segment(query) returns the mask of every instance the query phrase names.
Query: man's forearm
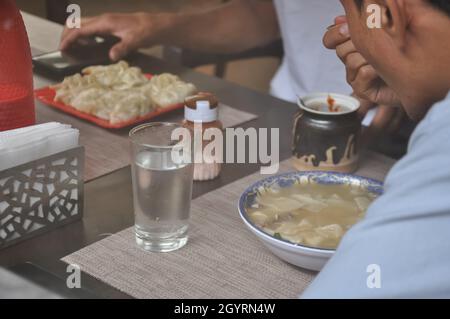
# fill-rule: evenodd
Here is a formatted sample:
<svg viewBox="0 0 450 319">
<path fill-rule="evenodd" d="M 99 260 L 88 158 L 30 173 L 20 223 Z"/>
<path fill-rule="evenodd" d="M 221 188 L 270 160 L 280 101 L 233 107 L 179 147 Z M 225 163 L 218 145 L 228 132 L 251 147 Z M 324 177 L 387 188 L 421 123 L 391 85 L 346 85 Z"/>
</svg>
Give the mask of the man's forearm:
<svg viewBox="0 0 450 319">
<path fill-rule="evenodd" d="M 235 0 L 218 7 L 201 12 L 185 13 L 181 13 L 174 15 L 168 25 L 167 30 L 159 40 L 166 45 L 172 45 L 203 52 L 220 53 L 235 53 L 240 52 L 267 44 L 279 38 L 279 29 L 277 17 L 272 1 L 256 0 Z"/>
</svg>

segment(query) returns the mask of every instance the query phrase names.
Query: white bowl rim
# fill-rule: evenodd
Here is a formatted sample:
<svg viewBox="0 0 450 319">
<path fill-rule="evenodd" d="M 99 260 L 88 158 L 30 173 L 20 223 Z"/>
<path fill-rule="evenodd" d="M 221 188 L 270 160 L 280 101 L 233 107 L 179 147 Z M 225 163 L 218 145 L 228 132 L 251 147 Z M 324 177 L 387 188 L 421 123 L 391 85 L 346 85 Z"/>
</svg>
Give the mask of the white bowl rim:
<svg viewBox="0 0 450 319">
<path fill-rule="evenodd" d="M 360 108 L 361 104 L 360 101 L 353 97 L 352 96 L 338 93 L 324 92 L 316 92 L 303 96 L 305 97 L 299 97 L 297 101 L 298 106 L 304 111 L 316 114 L 328 116 L 337 116 L 349 114 L 356 112 Z M 338 99 L 346 101 L 346 104 L 343 105 L 351 109 L 347 111 L 337 112 L 324 112 L 315 110 L 302 103 L 302 101 L 307 104 L 307 101 L 313 99 L 317 100 L 322 98 L 326 103 L 329 96 L 333 98 L 338 98 Z"/>
<path fill-rule="evenodd" d="M 307 251 L 312 253 L 329 254 L 331 255 L 335 253 L 336 249 L 331 249 L 312 247 L 307 246 L 293 243 L 283 239 L 279 239 L 265 232 L 251 223 L 241 209 L 243 202 L 244 197 L 248 192 L 251 189 L 255 187 L 266 180 L 279 178 L 279 177 L 292 175 L 295 174 L 305 175 L 324 174 L 330 174 L 349 177 L 362 180 L 361 179 L 383 186 L 382 182 L 372 178 L 347 173 L 333 172 L 314 171 L 302 172 L 295 171 L 291 172 L 288 172 L 275 175 L 264 178 L 250 185 L 241 195 L 238 204 L 238 210 L 241 218 L 247 226 L 253 230 L 262 237 L 274 243 L 281 244 L 287 248 L 288 247 L 294 250 L 299 250 Z"/>
</svg>

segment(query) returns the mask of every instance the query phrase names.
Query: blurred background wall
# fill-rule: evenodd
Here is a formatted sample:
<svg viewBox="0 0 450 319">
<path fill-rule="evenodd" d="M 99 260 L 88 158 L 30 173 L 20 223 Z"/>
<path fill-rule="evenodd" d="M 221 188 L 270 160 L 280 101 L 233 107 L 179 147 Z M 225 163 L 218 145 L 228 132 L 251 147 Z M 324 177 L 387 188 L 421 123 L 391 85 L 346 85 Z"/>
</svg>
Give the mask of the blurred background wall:
<svg viewBox="0 0 450 319">
<path fill-rule="evenodd" d="M 82 14 L 86 16 L 98 15 L 107 12 L 124 12 L 147 11 L 173 11 L 196 10 L 212 7 L 219 5 L 224 0 L 117 0 L 74 0 L 69 2 L 79 4 L 82 10 Z M 222 77 L 227 80 L 262 92 L 268 92 L 270 81 L 280 63 L 279 58 L 268 56 L 259 56 L 235 60 L 226 63 Z M 20 9 L 47 19 L 47 0 L 16 0 Z M 197 70 L 208 74 L 216 74 L 216 69 L 217 65 L 208 64 L 196 67 Z M 154 55 L 159 57 L 163 57 L 163 51 L 161 47 L 155 47 L 144 51 L 145 53 Z"/>
</svg>

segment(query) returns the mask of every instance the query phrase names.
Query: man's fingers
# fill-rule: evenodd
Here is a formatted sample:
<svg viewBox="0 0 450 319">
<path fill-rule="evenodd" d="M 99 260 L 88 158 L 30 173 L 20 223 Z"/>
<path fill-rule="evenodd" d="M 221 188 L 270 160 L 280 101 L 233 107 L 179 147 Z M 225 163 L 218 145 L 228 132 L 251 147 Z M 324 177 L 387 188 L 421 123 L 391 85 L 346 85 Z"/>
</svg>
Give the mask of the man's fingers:
<svg viewBox="0 0 450 319">
<path fill-rule="evenodd" d="M 350 83 L 354 91 L 355 95 L 363 99 L 365 99 L 375 103 L 378 102 L 373 100 L 373 96 L 370 96 L 371 90 L 373 89 L 373 85 L 374 81 L 378 79 L 378 75 L 371 65 L 367 64 L 359 68 L 354 81 Z"/>
<path fill-rule="evenodd" d="M 67 35 L 69 33 L 73 31 L 73 28 L 68 28 L 66 24 L 65 23 L 65 27 L 62 33 L 61 38 L 62 39 L 64 39 Z M 81 22 L 80 25 L 83 26 L 92 21 L 92 18 L 86 17 L 88 18 L 81 18 Z"/>
<path fill-rule="evenodd" d="M 75 29 L 66 29 L 63 34 L 60 46 L 60 50 L 65 50 L 78 39 L 82 37 L 85 37 L 93 35 L 108 34 L 112 32 L 112 27 L 111 23 L 107 19 L 100 18 L 95 18 L 89 19 L 82 24 L 81 28 Z"/>
<path fill-rule="evenodd" d="M 358 74 L 359 69 L 369 64 L 367 62 L 362 55 L 357 52 L 352 52 L 346 56 L 345 62 L 347 77 L 347 82 L 350 84 L 354 82 Z"/>
<path fill-rule="evenodd" d="M 130 45 L 127 41 L 123 40 L 122 41 L 118 43 L 112 47 L 109 54 L 112 61 L 117 61 L 126 56 L 132 49 Z"/>
<path fill-rule="evenodd" d="M 352 41 L 351 40 L 347 40 L 347 41 L 341 44 L 336 47 L 336 53 L 341 60 L 345 65 L 346 62 L 346 58 L 350 53 L 357 52 L 357 51 Z"/>
<path fill-rule="evenodd" d="M 68 39 L 69 34 L 73 33 L 73 32 L 78 29 L 68 28 L 66 25 L 62 33 L 60 43 L 60 50 L 64 50 L 68 48 L 73 42 L 74 40 L 70 38 Z M 96 20 L 95 19 L 95 17 L 87 17 L 81 19 L 81 26 L 84 27 Z"/>
<path fill-rule="evenodd" d="M 340 15 L 342 16 L 337 16 L 334 21 L 336 25 L 343 24 L 343 23 L 347 23 L 347 17 L 344 15 Z"/>
<path fill-rule="evenodd" d="M 328 48 L 329 49 L 334 49 L 339 45 L 349 40 L 350 36 L 347 23 L 343 23 L 343 24 L 333 26 L 326 32 L 324 36 L 323 41 L 324 46 Z"/>
</svg>

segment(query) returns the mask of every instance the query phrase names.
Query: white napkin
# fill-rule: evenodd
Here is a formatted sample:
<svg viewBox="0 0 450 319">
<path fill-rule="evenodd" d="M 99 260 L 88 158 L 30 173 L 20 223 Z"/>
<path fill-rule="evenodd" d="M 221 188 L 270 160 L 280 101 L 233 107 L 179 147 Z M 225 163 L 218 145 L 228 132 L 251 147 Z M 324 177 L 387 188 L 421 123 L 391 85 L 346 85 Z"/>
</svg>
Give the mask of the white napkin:
<svg viewBox="0 0 450 319">
<path fill-rule="evenodd" d="M 41 158 L 67 150 L 77 146 L 79 138 L 79 131 L 73 128 L 69 125 L 53 122 L 2 132 L 0 132 L 0 171 L 23 164 Z"/>
</svg>

